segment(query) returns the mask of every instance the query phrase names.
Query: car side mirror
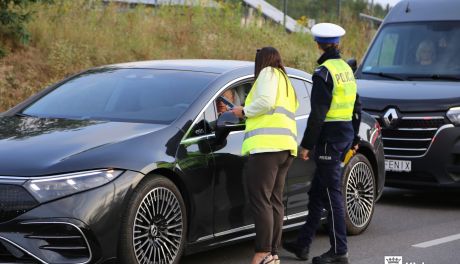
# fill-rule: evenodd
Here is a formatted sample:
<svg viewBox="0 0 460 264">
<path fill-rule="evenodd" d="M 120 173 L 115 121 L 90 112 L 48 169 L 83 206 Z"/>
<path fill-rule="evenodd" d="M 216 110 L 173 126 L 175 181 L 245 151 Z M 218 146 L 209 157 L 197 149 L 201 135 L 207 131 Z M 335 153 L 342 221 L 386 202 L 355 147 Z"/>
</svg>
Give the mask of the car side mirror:
<svg viewBox="0 0 460 264">
<path fill-rule="evenodd" d="M 346 61 L 347 63 L 351 68 L 353 72 L 356 72 L 357 68 L 357 60 L 355 58 L 351 58 Z"/>
<path fill-rule="evenodd" d="M 245 122 L 240 119 L 232 112 L 228 111 L 221 114 L 217 120 L 215 133 L 217 142 L 221 142 L 225 140 L 228 135 L 231 131 L 240 131 L 245 129 Z"/>
</svg>

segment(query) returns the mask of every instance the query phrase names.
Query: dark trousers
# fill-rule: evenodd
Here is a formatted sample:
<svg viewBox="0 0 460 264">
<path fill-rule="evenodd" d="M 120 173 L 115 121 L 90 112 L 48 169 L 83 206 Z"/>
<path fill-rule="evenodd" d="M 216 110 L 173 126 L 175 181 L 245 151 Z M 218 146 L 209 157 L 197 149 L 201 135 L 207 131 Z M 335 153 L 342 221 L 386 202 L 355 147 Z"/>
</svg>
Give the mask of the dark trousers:
<svg viewBox="0 0 460 264">
<path fill-rule="evenodd" d="M 347 252 L 347 243 L 345 219 L 344 199 L 342 193 L 342 170 L 341 163 L 343 155 L 351 147 L 351 142 L 343 143 L 329 143 L 318 144 L 315 148 L 315 153 L 314 158 L 317 166 L 309 194 L 308 215 L 305 223 L 302 227 L 299 233 L 297 243 L 303 247 L 310 247 L 314 236 L 319 225 L 323 209 L 328 210 L 328 223 L 331 248 L 336 254 L 343 254 Z"/>
<path fill-rule="evenodd" d="M 255 252 L 272 252 L 272 254 L 277 254 L 280 245 L 284 214 L 283 193 L 286 176 L 293 159 L 289 151 L 282 151 L 280 152 L 270 152 L 253 154 L 249 155 L 247 167 L 247 185 L 251 210 L 254 218 L 256 234 L 255 243 Z"/>
</svg>

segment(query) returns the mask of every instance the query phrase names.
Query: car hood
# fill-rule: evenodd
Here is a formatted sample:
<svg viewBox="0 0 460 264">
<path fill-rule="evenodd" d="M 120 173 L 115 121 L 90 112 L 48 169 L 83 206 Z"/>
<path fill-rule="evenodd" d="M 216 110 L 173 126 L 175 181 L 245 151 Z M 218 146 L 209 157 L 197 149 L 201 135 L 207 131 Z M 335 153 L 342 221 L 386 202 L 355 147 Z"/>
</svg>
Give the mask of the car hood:
<svg viewBox="0 0 460 264">
<path fill-rule="evenodd" d="M 97 154 L 104 154 L 104 149 L 108 149 L 112 146 L 135 139 L 159 130 L 166 125 L 134 123 L 79 120 L 57 119 L 49 119 L 14 116 L 10 117 L 0 117 L 0 176 L 38 176 L 61 172 L 68 172 L 83 169 L 105 168 L 97 166 Z M 112 164 L 107 160 L 98 166 Z M 105 155 L 106 160 L 112 158 Z M 82 159 L 83 155 L 87 159 Z M 74 163 L 79 163 L 78 167 Z"/>
<path fill-rule="evenodd" d="M 364 110 L 382 111 L 391 106 L 397 106 L 401 112 L 428 112 L 445 111 L 454 106 L 460 106 L 460 87 L 458 82 L 428 81 L 397 81 L 375 80 L 357 80 L 359 93 L 363 106 Z"/>
</svg>

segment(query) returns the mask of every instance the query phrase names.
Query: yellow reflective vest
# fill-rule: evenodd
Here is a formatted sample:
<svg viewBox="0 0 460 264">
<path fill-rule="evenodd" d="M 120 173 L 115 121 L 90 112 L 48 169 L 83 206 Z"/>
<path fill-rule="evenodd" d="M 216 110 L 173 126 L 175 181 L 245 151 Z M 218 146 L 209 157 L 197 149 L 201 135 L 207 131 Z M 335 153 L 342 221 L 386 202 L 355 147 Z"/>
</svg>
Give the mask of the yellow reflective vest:
<svg viewBox="0 0 460 264">
<path fill-rule="evenodd" d="M 245 136 L 242 148 L 242 155 L 248 155 L 253 150 L 274 149 L 289 150 L 293 156 L 297 156 L 297 129 L 295 117 L 295 113 L 299 104 L 293 87 L 285 73 L 280 70 L 273 68 L 279 78 L 275 105 L 271 110 L 264 114 L 256 117 L 248 118 L 246 122 Z M 257 79 L 252 88 L 245 101 L 245 105 L 250 105 L 253 100 L 253 96 L 255 89 L 264 89 L 264 87 L 257 87 Z"/>
<path fill-rule="evenodd" d="M 330 73 L 333 80 L 334 86 L 332 94 L 332 100 L 330 108 L 326 116 L 325 122 L 340 121 L 351 121 L 353 113 L 357 90 L 357 86 L 352 69 L 349 66 L 343 59 L 328 59 L 320 66 L 325 66 Z"/>
</svg>

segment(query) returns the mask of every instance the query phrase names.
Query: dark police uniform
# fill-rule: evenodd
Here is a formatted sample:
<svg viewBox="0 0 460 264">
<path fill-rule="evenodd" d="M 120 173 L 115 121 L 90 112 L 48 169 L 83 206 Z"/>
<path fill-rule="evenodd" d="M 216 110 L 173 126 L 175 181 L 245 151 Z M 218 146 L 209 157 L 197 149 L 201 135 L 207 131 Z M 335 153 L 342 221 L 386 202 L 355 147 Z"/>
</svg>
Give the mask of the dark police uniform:
<svg viewBox="0 0 460 264">
<path fill-rule="evenodd" d="M 313 237 L 319 224 L 323 207 L 328 210 L 329 235 L 332 249 L 338 255 L 347 253 L 347 245 L 345 219 L 344 204 L 342 193 L 342 172 L 341 163 L 346 152 L 359 142 L 358 132 L 361 116 L 361 108 L 359 96 L 356 97 L 353 116 L 353 121 L 324 122 L 332 100 L 333 81 L 327 68 L 322 65 L 315 70 L 313 77 L 313 85 L 311 97 L 311 105 L 312 109 L 301 145 L 305 149 L 314 150 L 314 157 L 317 167 L 309 194 L 308 217 L 298 236 L 298 244 L 306 247 L 310 246 Z M 323 54 L 318 61 L 320 65 L 329 59 L 340 59 L 340 53 L 334 49 L 330 49 Z"/>
<path fill-rule="evenodd" d="M 333 99 L 334 82 L 330 72 L 325 66 L 320 66 L 315 71 L 313 75 L 313 86 L 311 96 L 311 111 L 303 138 L 300 146 L 309 150 L 317 166 L 309 193 L 308 216 L 298 235 L 297 241 L 285 246 L 288 251 L 295 253 L 300 259 L 308 259 L 308 251 L 320 222 L 324 207 L 328 212 L 329 235 L 331 247 L 330 252 L 337 256 L 343 256 L 341 263 L 348 263 L 347 252 L 347 244 L 344 202 L 342 194 L 342 175 L 343 171 L 341 164 L 345 154 L 350 148 L 359 142 L 358 132 L 361 116 L 361 105 L 357 93 L 354 103 L 352 121 L 339 121 L 325 122 L 327 114 L 330 110 Z M 319 58 L 318 63 L 321 65 L 328 60 L 340 59 L 339 51 L 331 47 Z M 322 257 L 313 258 L 313 263 L 328 263 L 323 261 Z"/>
</svg>

